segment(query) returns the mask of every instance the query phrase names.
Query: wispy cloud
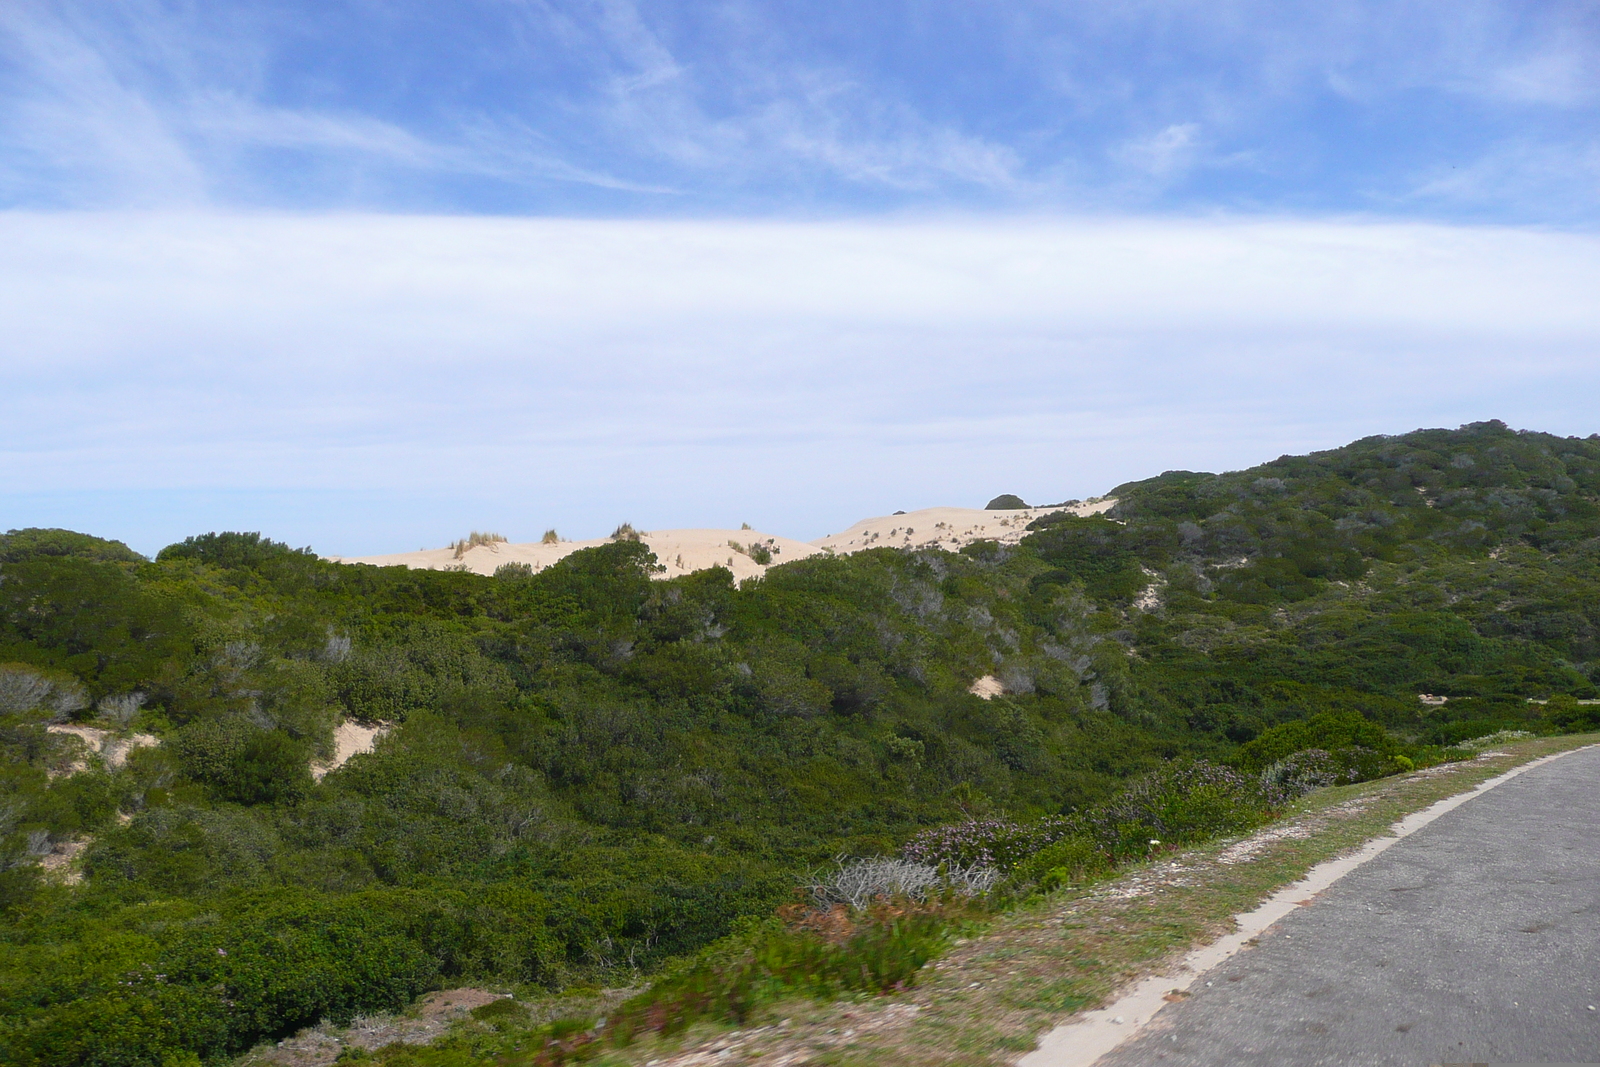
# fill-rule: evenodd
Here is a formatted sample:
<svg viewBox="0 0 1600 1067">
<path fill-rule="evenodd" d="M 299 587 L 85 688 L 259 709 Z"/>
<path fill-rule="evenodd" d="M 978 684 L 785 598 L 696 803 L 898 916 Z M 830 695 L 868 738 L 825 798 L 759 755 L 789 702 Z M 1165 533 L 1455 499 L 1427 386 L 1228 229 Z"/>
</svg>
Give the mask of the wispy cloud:
<svg viewBox="0 0 1600 1067">
<path fill-rule="evenodd" d="M 1594 64 L 1595 56 L 1571 47 L 1560 48 L 1523 58 L 1495 71 L 1489 81 L 1496 94 L 1513 101 L 1537 103 L 1565 107 L 1574 107 L 1592 103 L 1600 92 L 1600 71 Z"/>
<path fill-rule="evenodd" d="M 1412 202 L 1440 202 L 1468 210 L 1497 211 L 1513 205 L 1531 213 L 1540 203 L 1600 201 L 1600 138 L 1571 143 L 1543 144 L 1522 139 L 1510 139 L 1491 147 L 1481 155 L 1448 166 L 1438 165 L 1421 175 L 1409 197 Z"/>
<path fill-rule="evenodd" d="M 1511 0 L 1340 0 L 1309 6 L 1262 1 L 1058 4 L 1027 0 L 993 9 L 941 0 L 914 10 L 855 7 L 820 21 L 788 8 L 739 0 L 704 6 L 673 0 L 468 0 L 446 14 L 435 6 L 280 0 L 193 6 L 163 0 L 16 0 L 0 9 L 0 197 L 23 206 L 175 204 L 582 213 L 851 211 L 940 206 L 1195 210 L 1245 207 L 1449 213 L 1455 199 L 1411 196 L 1421 172 L 1525 145 L 1531 162 L 1585 139 L 1600 119 L 1600 33 L 1589 5 L 1573 0 L 1528 6 Z M 1600 196 L 1572 182 L 1555 199 L 1501 201 L 1502 220 L 1588 223 L 1600 212 Z"/>
<path fill-rule="evenodd" d="M 1189 169 L 1195 161 L 1199 148 L 1200 124 L 1192 123 L 1172 124 L 1152 135 L 1132 140 L 1116 147 L 1113 155 L 1141 175 L 1157 179 L 1165 179 Z"/>
<path fill-rule="evenodd" d="M 0 156 L 0 186 L 27 200 L 42 199 L 64 204 L 201 202 L 208 196 L 205 172 L 176 134 L 163 109 L 129 86 L 103 54 L 64 20 L 49 17 L 25 2 L 0 8 L 0 45 L 5 61 L 5 92 L 0 112 L 0 133 L 6 150 Z"/>
</svg>

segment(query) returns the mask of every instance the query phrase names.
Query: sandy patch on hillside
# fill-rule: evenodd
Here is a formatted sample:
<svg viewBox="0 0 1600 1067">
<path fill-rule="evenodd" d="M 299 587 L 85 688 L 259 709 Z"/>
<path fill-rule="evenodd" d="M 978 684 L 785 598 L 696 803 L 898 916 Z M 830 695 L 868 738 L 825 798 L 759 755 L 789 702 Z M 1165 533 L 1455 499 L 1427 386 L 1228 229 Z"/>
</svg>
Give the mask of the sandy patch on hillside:
<svg viewBox="0 0 1600 1067">
<path fill-rule="evenodd" d="M 47 876 L 62 884 L 75 886 L 83 881 L 83 872 L 75 863 L 93 840 L 89 836 L 55 842 L 50 852 L 39 857 L 39 864 Z"/>
<path fill-rule="evenodd" d="M 150 734 L 135 733 L 123 735 L 107 729 L 71 724 L 52 724 L 47 727 L 48 732 L 76 737 L 83 742 L 92 754 L 98 756 L 108 768 L 115 769 L 124 765 L 129 752 L 137 748 L 157 746 L 161 740 Z M 80 761 L 73 764 L 70 773 L 87 769 L 87 764 Z"/>
<path fill-rule="evenodd" d="M 737 580 L 764 574 L 768 566 L 757 562 L 750 554 L 753 545 L 771 552 L 771 565 L 815 555 L 820 549 L 805 543 L 752 530 L 687 529 L 645 532 L 641 538 L 666 569 L 658 577 L 669 578 L 719 565 L 729 568 Z M 499 566 L 512 562 L 529 564 L 536 572 L 581 549 L 596 547 L 610 543 L 609 538 L 548 544 L 537 542 L 515 544 L 500 542 L 470 548 L 458 560 L 454 549 L 446 548 L 368 557 L 327 557 L 333 561 L 438 570 L 460 568 L 479 574 L 492 575 Z"/>
<path fill-rule="evenodd" d="M 993 540 L 1008 544 L 1016 543 L 1028 534 L 1027 525 L 1042 516 L 1065 511 L 1081 516 L 1103 513 L 1116 504 L 1114 497 L 1064 508 L 1034 508 L 1010 510 L 992 510 L 940 507 L 923 509 L 902 514 L 862 520 L 844 531 L 811 542 L 818 547 L 844 553 L 879 547 L 940 548 L 953 551 L 979 540 Z"/>
<path fill-rule="evenodd" d="M 974 681 L 968 689 L 970 693 L 983 699 L 988 700 L 1004 694 L 1004 686 L 994 675 L 985 675 Z"/>
<path fill-rule="evenodd" d="M 364 724 L 347 720 L 339 725 L 334 734 L 335 752 L 331 760 L 311 762 L 311 771 L 314 778 L 320 781 L 327 773 L 342 766 L 355 755 L 373 752 L 377 738 L 386 733 L 389 728 L 388 724 Z"/>
</svg>

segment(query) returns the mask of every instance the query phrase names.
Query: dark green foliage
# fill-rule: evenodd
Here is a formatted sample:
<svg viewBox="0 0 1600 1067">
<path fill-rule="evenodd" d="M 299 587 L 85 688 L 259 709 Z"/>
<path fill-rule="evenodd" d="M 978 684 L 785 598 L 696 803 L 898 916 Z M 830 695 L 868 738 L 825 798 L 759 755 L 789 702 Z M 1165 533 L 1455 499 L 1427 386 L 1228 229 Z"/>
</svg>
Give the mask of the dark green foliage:
<svg viewBox="0 0 1600 1067">
<path fill-rule="evenodd" d="M 1103 852 L 1116 859 L 1149 854 L 1152 848 L 1194 842 L 1221 835 L 1243 832 L 1260 824 L 1278 799 L 1266 792 L 1255 778 L 1212 763 L 1176 761 L 1140 779 L 1112 801 L 1085 813 L 1081 822 Z"/>
<path fill-rule="evenodd" d="M 27 530 L 0 538 L 0 662 L 62 684 L 73 708 L 13 708 L 0 723 L 0 1063 L 157 1063 L 195 1052 L 214 1058 L 320 1017 L 393 1006 L 430 983 L 482 978 L 510 982 L 628 981 L 717 941 L 747 917 L 770 915 L 806 871 L 835 857 L 890 854 L 930 827 L 989 822 L 1016 880 L 1055 885 L 1172 843 L 1253 826 L 1276 800 L 1255 772 L 1298 757 L 1307 775 L 1372 776 L 1444 758 L 1441 746 L 1511 728 L 1543 732 L 1599 727 L 1600 599 L 1600 443 L 1480 426 L 1380 438 L 1221 476 L 1180 471 L 1120 487 L 1110 516 L 1045 515 L 1021 544 L 976 543 L 957 553 L 886 549 L 786 563 L 740 585 L 721 567 L 663 582 L 646 544 L 625 537 L 535 573 L 510 567 L 495 576 L 337 565 L 253 534 L 205 534 L 144 561 L 84 535 Z M 743 1004 L 798 958 L 834 991 L 893 986 L 935 941 L 910 928 L 853 949 L 851 977 L 798 941 L 678 987 L 681 1003 Z M 83 752 L 44 725 L 63 713 L 110 728 L 136 712 L 132 727 L 161 737 L 117 769 L 63 774 Z M 313 782 L 340 717 L 389 726 L 376 750 Z M 42 881 L 28 849 L 88 838 L 79 888 Z M 967 690 L 983 674 L 998 677 L 1006 694 L 984 702 Z M 273 957 L 232 950 L 245 934 L 273 947 Z"/>
<path fill-rule="evenodd" d="M 75 558 L 98 562 L 115 562 L 136 563 L 145 562 L 144 558 L 124 544 L 62 529 L 44 528 L 10 530 L 0 537 L 0 563 L 18 563 L 55 558 Z"/>
<path fill-rule="evenodd" d="M 1238 758 L 1241 769 L 1256 773 L 1269 764 L 1304 750 L 1316 749 L 1335 754 L 1357 747 L 1386 757 L 1397 752 L 1397 743 L 1382 726 L 1350 711 L 1330 711 L 1317 714 L 1305 720 L 1288 722 L 1268 729 L 1254 740 L 1242 746 Z"/>
<path fill-rule="evenodd" d="M 259 533 L 214 532 L 203 535 L 189 537 L 182 542 L 165 547 L 157 555 L 158 561 L 191 560 L 227 569 L 257 567 L 263 563 L 295 555 L 312 556 L 311 548 L 293 549 L 288 545 L 262 537 Z"/>
<path fill-rule="evenodd" d="M 301 797 L 311 785 L 307 749 L 279 730 L 265 730 L 236 719 L 208 719 L 193 722 L 173 736 L 173 750 L 186 776 L 211 786 L 219 798 L 243 804 L 269 803 Z"/>
<path fill-rule="evenodd" d="M 1014 494 L 1003 494 L 993 499 L 985 506 L 985 510 L 1016 510 L 1025 509 L 1030 506 L 1020 497 Z"/>
<path fill-rule="evenodd" d="M 1084 881 L 1111 869 L 1112 859 L 1095 838 L 1087 833 L 1077 833 L 1063 837 L 1032 855 L 1017 866 L 1014 877 L 1019 881 L 1045 891 Z"/>
</svg>

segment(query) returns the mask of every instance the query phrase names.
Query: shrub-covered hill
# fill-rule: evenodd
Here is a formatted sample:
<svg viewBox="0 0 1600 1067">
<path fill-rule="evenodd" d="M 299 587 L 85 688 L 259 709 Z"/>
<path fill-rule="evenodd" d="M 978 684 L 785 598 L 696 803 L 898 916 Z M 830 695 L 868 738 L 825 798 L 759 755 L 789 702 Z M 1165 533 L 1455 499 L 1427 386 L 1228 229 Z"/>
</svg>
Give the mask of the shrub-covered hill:
<svg viewBox="0 0 1600 1067">
<path fill-rule="evenodd" d="M 1510 727 L 1548 731 L 1588 723 L 1600 607 L 1600 443 L 1480 426 L 1378 439 L 1225 476 L 1178 473 L 1120 487 L 1113 518 L 1043 520 L 1019 547 L 976 544 L 958 554 L 887 549 L 789 563 L 739 587 L 720 569 L 657 582 L 647 548 L 628 540 L 575 554 L 535 576 L 509 567 L 496 576 L 338 565 L 249 533 L 196 536 L 146 562 L 115 543 L 60 531 L 13 531 L 0 545 L 0 1063 L 151 1065 L 193 1053 L 212 1059 L 324 1017 L 395 1006 L 437 982 L 477 978 L 555 986 L 653 968 L 788 900 L 800 872 L 835 855 L 890 853 L 921 830 L 973 814 L 1054 815 L 1103 801 L 1127 778 L 1178 756 L 1232 760 L 1249 771 L 1296 732 L 1273 724 L 1338 722 L 1367 749 L 1412 752 Z M 316 781 L 308 769 L 344 718 L 393 724 L 376 749 Z M 49 724 L 75 723 L 160 737 L 111 767 Z M 42 874 L 36 856 L 80 847 L 81 885 Z M 1008 693 L 986 703 L 966 690 L 989 673 Z"/>
<path fill-rule="evenodd" d="M 1176 472 L 1119 487 L 1111 520 L 1044 521 L 1027 549 L 1055 568 L 1034 583 L 1067 587 L 1077 581 L 1102 610 L 1123 607 L 1121 625 L 1140 714 L 1246 740 L 1264 725 L 1323 707 L 1355 708 L 1401 731 L 1452 740 L 1453 721 L 1525 718 L 1530 698 L 1595 696 L 1592 679 L 1600 653 L 1600 437 L 1578 439 L 1511 431 L 1495 422 L 1358 441 L 1346 447 L 1223 475 Z M 1448 705 L 1430 708 L 1417 700 L 1421 693 L 1450 697 Z"/>
</svg>

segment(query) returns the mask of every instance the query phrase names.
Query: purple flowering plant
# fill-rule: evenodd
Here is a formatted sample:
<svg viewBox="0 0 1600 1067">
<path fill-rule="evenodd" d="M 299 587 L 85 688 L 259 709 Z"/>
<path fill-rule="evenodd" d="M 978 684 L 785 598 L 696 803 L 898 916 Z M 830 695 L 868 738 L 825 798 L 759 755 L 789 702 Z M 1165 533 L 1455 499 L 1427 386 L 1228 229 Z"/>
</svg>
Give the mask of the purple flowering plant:
<svg viewBox="0 0 1600 1067">
<path fill-rule="evenodd" d="M 1044 848 L 1079 829 L 1078 823 L 1070 817 L 1053 816 L 1029 822 L 1019 822 L 1002 818 L 975 818 L 922 831 L 913 837 L 902 850 L 907 859 L 935 866 L 945 865 L 967 867 L 975 864 L 1009 870 Z"/>
</svg>

